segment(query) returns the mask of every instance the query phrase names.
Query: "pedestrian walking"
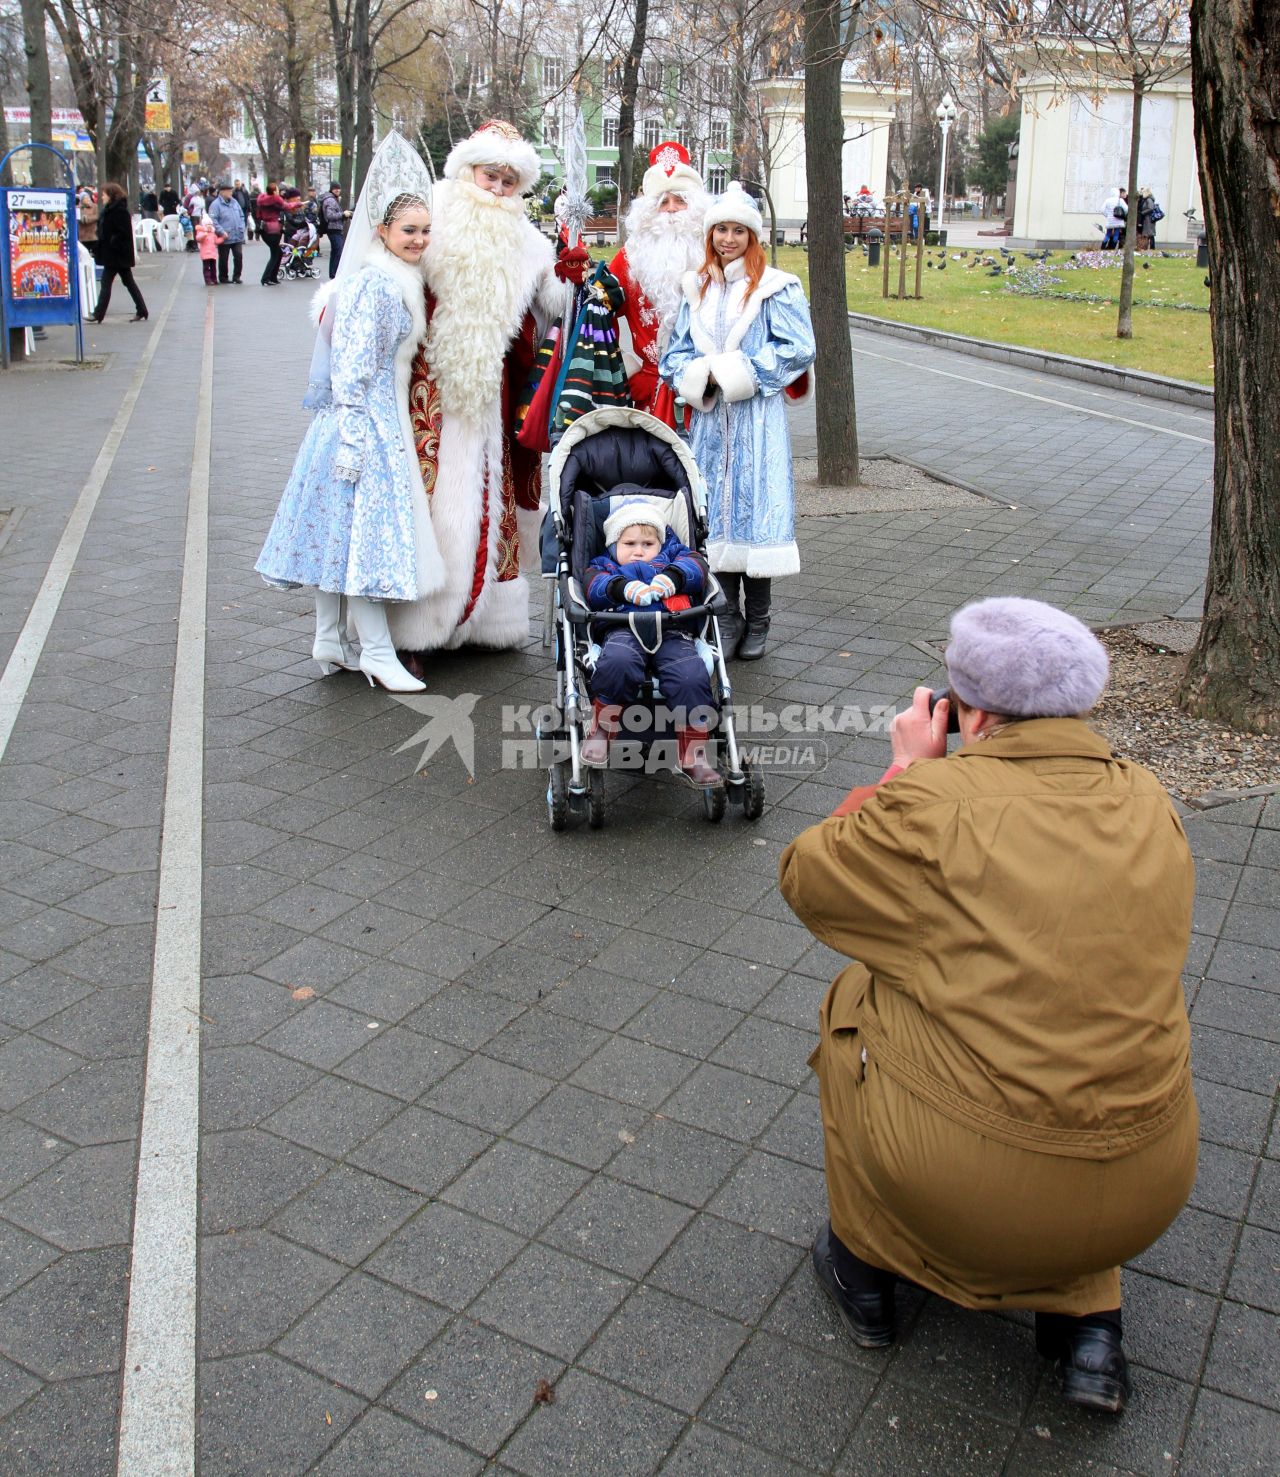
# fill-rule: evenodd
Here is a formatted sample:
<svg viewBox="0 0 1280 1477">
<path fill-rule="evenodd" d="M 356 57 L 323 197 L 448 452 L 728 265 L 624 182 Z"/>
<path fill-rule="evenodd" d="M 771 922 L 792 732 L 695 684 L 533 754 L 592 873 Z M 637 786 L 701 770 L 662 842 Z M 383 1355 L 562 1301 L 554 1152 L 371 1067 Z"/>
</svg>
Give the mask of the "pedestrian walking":
<svg viewBox="0 0 1280 1477">
<path fill-rule="evenodd" d="M 209 215 L 218 232 L 218 282 L 241 284 L 243 267 L 243 249 L 246 225 L 243 211 L 230 182 L 224 181 L 217 186 L 217 193 L 210 206 Z M 228 276 L 229 263 L 234 275 Z"/>
<path fill-rule="evenodd" d="M 259 234 L 269 250 L 269 259 L 260 280 L 261 285 L 278 285 L 278 276 L 282 252 L 281 245 L 285 217 L 289 209 L 288 204 L 277 191 L 276 182 L 268 180 L 264 193 L 259 194 L 255 203 L 255 213 Z"/>
<path fill-rule="evenodd" d="M 1101 250 L 1117 250 L 1122 245 L 1127 216 L 1127 190 L 1116 188 L 1107 198 L 1102 208 L 1104 232 Z"/>
<path fill-rule="evenodd" d="M 195 223 L 195 237 L 202 268 L 203 278 L 206 285 L 217 285 L 218 243 L 218 231 L 210 215 L 206 213 Z"/>
<path fill-rule="evenodd" d="M 178 192 L 171 186 L 167 186 L 159 192 L 158 200 L 162 217 L 176 216 L 182 202 Z"/>
<path fill-rule="evenodd" d="M 147 306 L 134 279 L 132 270 L 136 262 L 132 221 L 125 189 L 115 182 L 108 182 L 102 191 L 106 201 L 98 222 L 98 261 L 104 270 L 93 320 L 100 325 L 104 319 L 109 305 L 113 283 L 117 276 L 130 295 L 135 308 L 133 322 L 144 321 L 148 318 Z"/>
<path fill-rule="evenodd" d="M 443 581 L 443 567 L 434 538 L 415 441 L 406 411 L 409 371 L 426 331 L 426 304 L 421 258 L 430 231 L 429 180 L 394 167 L 378 168 L 376 157 L 359 205 L 378 223 L 357 265 L 346 271 L 324 309 L 307 402 L 317 413 L 304 438 L 256 568 L 268 583 L 279 588 L 315 587 L 316 633 L 312 654 L 327 675 L 341 669 L 362 671 L 370 683 L 395 692 L 419 692 L 425 687 L 400 665 L 388 631 L 388 603 L 412 599 Z M 355 625 L 361 648 L 357 656 L 342 631 L 344 600 Z"/>
<path fill-rule="evenodd" d="M 760 242 L 764 226 L 759 209 L 736 181 L 707 209 L 703 268 L 685 279 L 684 298 L 669 345 L 659 364 L 660 375 L 692 410 L 691 444 L 708 489 L 709 561 L 729 601 L 729 616 L 721 624 L 725 652 L 746 661 L 764 655 L 770 622 L 772 579 L 799 572 L 792 458 L 784 403 L 807 396 L 816 351 L 809 311 L 799 279 L 769 266 Z"/>
<path fill-rule="evenodd" d="M 1142 187 L 1139 193 L 1137 228 L 1137 247 L 1141 250 L 1154 250 L 1157 223 L 1164 218 L 1164 212 L 1155 199 L 1150 187 Z"/>
<path fill-rule="evenodd" d="M 877 785 L 855 788 L 830 817 L 805 831 L 781 854 L 780 891 L 820 942 L 851 959 L 820 1008 L 820 1043 L 810 1062 L 819 1077 L 830 1220 L 813 1246 L 813 1270 L 858 1344 L 877 1349 L 894 1341 L 896 1277 L 968 1309 L 1034 1309 L 1037 1351 L 1058 1364 L 1065 1400 L 1090 1410 L 1119 1413 L 1131 1394 L 1122 1340 L 1120 1268 L 1158 1240 L 1182 1209 L 1196 1178 L 1198 1124 L 1181 972 L 1191 935 L 1195 875 L 1186 837 L 1168 795 L 1151 772 L 1118 756 L 1082 718 L 1101 696 L 1109 674 L 1106 650 L 1081 621 L 1038 600 L 982 599 L 953 615 L 946 657 L 950 695 L 931 713 L 927 686 L 891 725 L 893 763 Z M 947 726 L 954 710 L 962 747 L 947 755 Z"/>
<path fill-rule="evenodd" d="M 246 189 L 242 181 L 237 178 L 233 184 L 232 196 L 241 207 L 245 222 L 245 240 L 253 240 L 254 232 L 253 203 L 250 191 Z"/>
<path fill-rule="evenodd" d="M 333 279 L 337 272 L 343 248 L 349 213 L 342 208 L 340 183 L 331 181 L 330 188 L 321 201 L 321 212 L 325 230 L 330 243 L 329 266 L 328 278 Z"/>
<path fill-rule="evenodd" d="M 77 208 L 78 226 L 78 239 L 95 258 L 97 249 L 99 214 L 99 208 L 93 191 L 86 188 L 81 191 Z"/>
</svg>

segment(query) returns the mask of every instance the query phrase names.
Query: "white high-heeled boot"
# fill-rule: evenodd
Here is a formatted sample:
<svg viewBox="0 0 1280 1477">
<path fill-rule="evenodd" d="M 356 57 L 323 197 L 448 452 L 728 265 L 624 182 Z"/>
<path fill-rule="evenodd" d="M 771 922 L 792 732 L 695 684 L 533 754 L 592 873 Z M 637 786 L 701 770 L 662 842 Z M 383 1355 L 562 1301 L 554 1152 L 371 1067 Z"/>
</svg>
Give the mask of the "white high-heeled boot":
<svg viewBox="0 0 1280 1477">
<path fill-rule="evenodd" d="M 343 628 L 342 595 L 317 589 L 315 593 L 316 617 L 316 634 L 312 651 L 313 658 L 321 665 L 324 675 L 329 676 L 339 670 L 359 671 L 358 653 L 348 642 Z"/>
<path fill-rule="evenodd" d="M 413 677 L 399 662 L 389 632 L 385 603 L 361 597 L 348 597 L 348 605 L 361 645 L 359 668 L 371 683 L 392 692 L 417 692 L 425 690 L 425 684 Z"/>
</svg>

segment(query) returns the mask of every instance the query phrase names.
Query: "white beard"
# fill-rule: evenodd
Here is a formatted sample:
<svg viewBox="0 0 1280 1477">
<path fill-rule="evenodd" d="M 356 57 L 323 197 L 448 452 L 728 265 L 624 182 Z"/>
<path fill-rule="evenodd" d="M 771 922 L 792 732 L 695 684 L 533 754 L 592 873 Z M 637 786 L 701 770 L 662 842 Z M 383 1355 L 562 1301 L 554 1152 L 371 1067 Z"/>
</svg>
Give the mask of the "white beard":
<svg viewBox="0 0 1280 1477">
<path fill-rule="evenodd" d="M 674 324 L 682 297 L 681 280 L 685 273 L 699 267 L 703 261 L 705 246 L 702 226 L 705 204 L 703 200 L 692 200 L 686 210 L 674 213 L 658 213 L 655 201 L 643 197 L 635 202 L 628 214 L 626 252 L 631 275 L 658 316 L 660 338 L 664 343 Z"/>
<path fill-rule="evenodd" d="M 521 239 L 528 226 L 521 197 L 495 197 L 464 181 L 447 181 L 435 187 L 431 238 L 423 259 L 425 279 L 437 302 L 427 333 L 424 353 L 440 393 L 442 408 L 479 425 L 491 411 L 501 391 L 504 356 L 529 306 L 533 287 L 523 261 L 528 245 Z"/>
</svg>

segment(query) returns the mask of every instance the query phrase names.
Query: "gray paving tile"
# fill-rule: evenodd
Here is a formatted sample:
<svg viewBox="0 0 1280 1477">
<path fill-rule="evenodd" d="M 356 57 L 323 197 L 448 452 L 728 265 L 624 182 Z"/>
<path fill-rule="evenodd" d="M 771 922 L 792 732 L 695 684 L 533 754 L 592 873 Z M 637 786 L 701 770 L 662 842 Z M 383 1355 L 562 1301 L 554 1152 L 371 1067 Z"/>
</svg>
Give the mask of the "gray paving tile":
<svg viewBox="0 0 1280 1477">
<path fill-rule="evenodd" d="M 662 1107 L 666 1115 L 690 1125 L 746 1142 L 753 1140 L 766 1128 L 788 1100 L 790 1093 L 784 1086 L 710 1064 L 704 1064 L 697 1067 L 680 1088 Z"/>
<path fill-rule="evenodd" d="M 200 1471 L 208 1477 L 237 1477 L 248 1472 L 304 1472 L 338 1438 L 363 1407 L 359 1399 L 330 1382 L 291 1365 L 267 1352 L 230 1359 L 203 1362 L 199 1368 L 197 1457 Z"/>
<path fill-rule="evenodd" d="M 1017 1426 L 996 1420 L 989 1412 L 965 1408 L 890 1377 L 859 1421 L 843 1461 L 836 1468 L 837 1473 L 871 1473 L 939 1472 L 976 1477 L 999 1469 L 1016 1438 Z"/>
<path fill-rule="evenodd" d="M 491 1136 L 446 1117 L 410 1106 L 363 1143 L 351 1156 L 351 1162 L 380 1176 L 424 1195 L 435 1195 L 484 1152 L 492 1141 Z"/>
<path fill-rule="evenodd" d="M 526 1236 L 532 1236 L 551 1219 L 589 1178 L 587 1172 L 536 1150 L 500 1139 L 440 1195 L 445 1201 Z"/>
<path fill-rule="evenodd" d="M 326 1075 L 264 1121 L 264 1128 L 336 1159 L 345 1155 L 398 1113 L 402 1106 L 395 1098 L 369 1090 L 338 1078 Z"/>
<path fill-rule="evenodd" d="M 271 1228 L 331 1258 L 352 1266 L 360 1264 L 424 1203 L 417 1194 L 348 1165 L 339 1165 L 288 1205 L 271 1222 Z"/>
<path fill-rule="evenodd" d="M 6 1298 L 0 1323 L 0 1353 L 44 1379 L 63 1380 L 118 1370 L 122 1350 L 128 1256 L 127 1248 L 115 1247 L 66 1254 Z"/>
<path fill-rule="evenodd" d="M 203 1238 L 200 1255 L 201 1292 L 199 1334 L 201 1354 L 206 1358 L 253 1352 L 268 1347 L 341 1279 L 341 1266 L 265 1231 L 247 1231 Z"/>
<path fill-rule="evenodd" d="M 769 1154 L 753 1152 L 744 1161 L 708 1206 L 714 1213 L 803 1246 L 809 1246 L 826 1216 L 826 1188 L 822 1173 L 793 1161 Z"/>
<path fill-rule="evenodd" d="M 643 1111 L 569 1085 L 561 1085 L 546 1096 L 518 1123 L 508 1132 L 513 1139 L 593 1170 L 599 1170 L 630 1141 L 634 1141 L 647 1118 Z"/>
<path fill-rule="evenodd" d="M 707 1420 L 756 1446 L 812 1467 L 829 1469 L 836 1460 L 875 1388 L 873 1377 L 842 1362 L 810 1351 L 803 1361 L 796 1360 L 794 1346 L 767 1333 L 755 1333 L 700 1414 Z"/>
<path fill-rule="evenodd" d="M 472 1477 L 483 1469 L 484 1461 L 445 1440 L 381 1409 L 373 1408 L 348 1432 L 314 1469 L 318 1477 L 391 1477 L 396 1474 L 429 1473 L 434 1477 Z"/>
<path fill-rule="evenodd" d="M 1280 1240 L 1280 1235 L 1262 1228 L 1245 1225 L 1237 1250 L 1228 1288 L 1228 1296 L 1274 1313 L 1280 1313 Z"/>
<path fill-rule="evenodd" d="M 632 1278 L 640 1278 L 666 1250 L 691 1215 L 687 1208 L 654 1194 L 601 1176 L 596 1176 L 543 1233 L 542 1240 Z"/>
<path fill-rule="evenodd" d="M 210 1050 L 203 1054 L 201 1119 L 203 1128 L 211 1132 L 251 1126 L 269 1115 L 318 1078 L 314 1068 L 253 1045 Z"/>
<path fill-rule="evenodd" d="M 116 1441 L 115 1422 L 120 1382 L 114 1374 L 48 1384 L 10 1419 L 0 1425 L 0 1467 L 11 1477 L 107 1477 L 116 1470 Z"/>
<path fill-rule="evenodd" d="M 1214 1330 L 1212 1349 L 1204 1377 L 1205 1384 L 1222 1392 L 1280 1410 L 1280 1395 L 1275 1378 L 1275 1353 L 1280 1332 L 1280 1319 L 1273 1313 L 1224 1301 Z"/>
<path fill-rule="evenodd" d="M 132 1142 L 76 1150 L 61 1159 L 4 1201 L 0 1211 L 8 1220 L 64 1250 L 79 1251 L 129 1243 L 132 1227 L 132 1192 L 136 1169 L 136 1154 Z"/>
<path fill-rule="evenodd" d="M 540 1378 L 555 1383 L 563 1367 L 558 1361 L 512 1340 L 497 1331 L 460 1319 L 441 1335 L 383 1398 L 391 1408 L 485 1455 L 493 1455 L 534 1407 L 534 1392 Z"/>
<path fill-rule="evenodd" d="M 390 1282 L 458 1311 L 465 1306 L 509 1263 L 522 1244 L 520 1237 L 443 1204 L 431 1203 L 374 1255 L 367 1269 Z"/>
<path fill-rule="evenodd" d="M 1280 1464 L 1280 1420 L 1273 1411 L 1204 1389 L 1198 1396 L 1180 1469 L 1190 1477 L 1211 1477 L 1224 1472 L 1235 1474 L 1262 1474 L 1274 1472 Z"/>
<path fill-rule="evenodd" d="M 0 1299 L 57 1260 L 59 1253 L 58 1248 L 13 1225 L 0 1220 Z"/>
<path fill-rule="evenodd" d="M 484 1056 L 474 1056 L 466 1060 L 423 1096 L 421 1105 L 496 1133 L 506 1130 L 522 1117 L 551 1090 L 552 1084 L 548 1079 Z"/>
<path fill-rule="evenodd" d="M 1063 1401 L 1057 1379 L 1048 1373 L 1037 1391 L 1025 1423 L 1039 1434 L 1042 1429 L 1049 1433 L 1045 1441 L 1063 1451 L 1078 1465 L 1087 1459 L 1126 1471 L 1145 1472 L 1168 1471 L 1169 1461 L 1163 1452 L 1176 1453 L 1191 1410 L 1193 1387 L 1149 1370 L 1131 1368 L 1134 1394 L 1121 1421 L 1099 1420 Z"/>
<path fill-rule="evenodd" d="M 535 1243 L 528 1246 L 470 1307 L 469 1316 L 563 1360 L 572 1360 L 635 1285 L 626 1278 Z"/>
<path fill-rule="evenodd" d="M 54 1133 L 81 1145 L 130 1139 L 136 1134 L 140 1114 L 143 1068 L 142 1057 L 107 1059 L 84 1066 L 23 1106 L 24 1117 Z"/>
<path fill-rule="evenodd" d="M 574 1369 L 557 1385 L 554 1405 L 540 1406 L 503 1453 L 504 1460 L 513 1470 L 534 1477 L 554 1469 L 607 1470 L 622 1477 L 634 1477 L 655 1471 L 682 1428 L 683 1420 L 678 1414 Z"/>
<path fill-rule="evenodd" d="M 201 1232 L 208 1235 L 263 1225 L 283 1205 L 320 1177 L 331 1162 L 294 1144 L 256 1129 L 206 1135 L 202 1142 L 199 1187 Z"/>
<path fill-rule="evenodd" d="M 69 1075 L 81 1064 L 81 1059 L 71 1053 L 30 1036 L 19 1035 L 0 1045 L 0 1112 L 11 1109 Z"/>
</svg>

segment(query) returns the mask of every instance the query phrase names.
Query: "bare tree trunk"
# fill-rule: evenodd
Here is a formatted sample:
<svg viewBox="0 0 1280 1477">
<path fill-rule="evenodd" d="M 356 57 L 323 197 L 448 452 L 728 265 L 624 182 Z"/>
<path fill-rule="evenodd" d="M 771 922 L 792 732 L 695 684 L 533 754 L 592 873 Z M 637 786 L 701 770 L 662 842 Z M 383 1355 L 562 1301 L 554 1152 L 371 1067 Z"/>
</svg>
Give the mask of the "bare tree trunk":
<svg viewBox="0 0 1280 1477">
<path fill-rule="evenodd" d="M 1132 78 L 1133 92 L 1130 150 L 1127 187 L 1127 213 L 1123 243 L 1123 255 L 1117 328 L 1117 337 L 1125 340 L 1133 337 L 1132 313 L 1135 266 L 1134 255 L 1138 217 L 1139 155 L 1145 79 L 1141 72 L 1135 70 Z"/>
<path fill-rule="evenodd" d="M 634 168 L 635 124 L 635 107 L 641 59 L 646 41 L 648 9 L 648 0 L 635 0 L 634 24 L 630 45 L 624 61 L 618 121 L 618 225 L 620 242 L 625 240 L 625 218 L 632 199 L 632 179 Z"/>
<path fill-rule="evenodd" d="M 26 66 L 26 84 L 30 113 L 30 138 L 33 143 L 52 144 L 51 88 L 45 27 L 45 12 L 42 0 L 21 0 Z M 56 161 L 43 150 L 31 150 L 31 179 L 34 184 L 48 186 L 60 181 Z"/>
<path fill-rule="evenodd" d="M 1193 0 L 1191 11 L 1192 79 L 1196 138 L 1210 258 L 1212 328 L 1215 368 L 1215 466 L 1209 566 L 1202 628 L 1178 696 L 1186 710 L 1256 732 L 1280 733 L 1280 399 L 1275 390 L 1280 381 L 1280 254 L 1277 250 L 1280 186 L 1280 8 L 1241 0 Z"/>
<path fill-rule="evenodd" d="M 352 186 L 353 197 L 359 193 L 371 163 L 374 150 L 375 128 L 373 90 L 374 64 L 370 31 L 370 0 L 354 0 L 352 12 L 351 49 L 353 54 L 355 89 L 355 159 Z"/>
<path fill-rule="evenodd" d="M 349 204 L 352 200 L 351 185 L 353 177 L 355 130 L 354 75 L 349 41 L 350 27 L 350 4 L 342 11 L 339 7 L 339 0 L 328 0 L 330 23 L 335 64 L 340 142 L 339 181 L 342 199 Z"/>
<path fill-rule="evenodd" d="M 804 0 L 805 109 L 805 153 L 807 158 L 809 281 L 816 345 L 816 411 L 819 483 L 837 486 L 855 485 L 860 478 L 851 347 L 848 323 L 841 168 L 843 133 L 841 70 L 844 53 L 838 36 L 839 10 L 830 0 Z"/>
</svg>

